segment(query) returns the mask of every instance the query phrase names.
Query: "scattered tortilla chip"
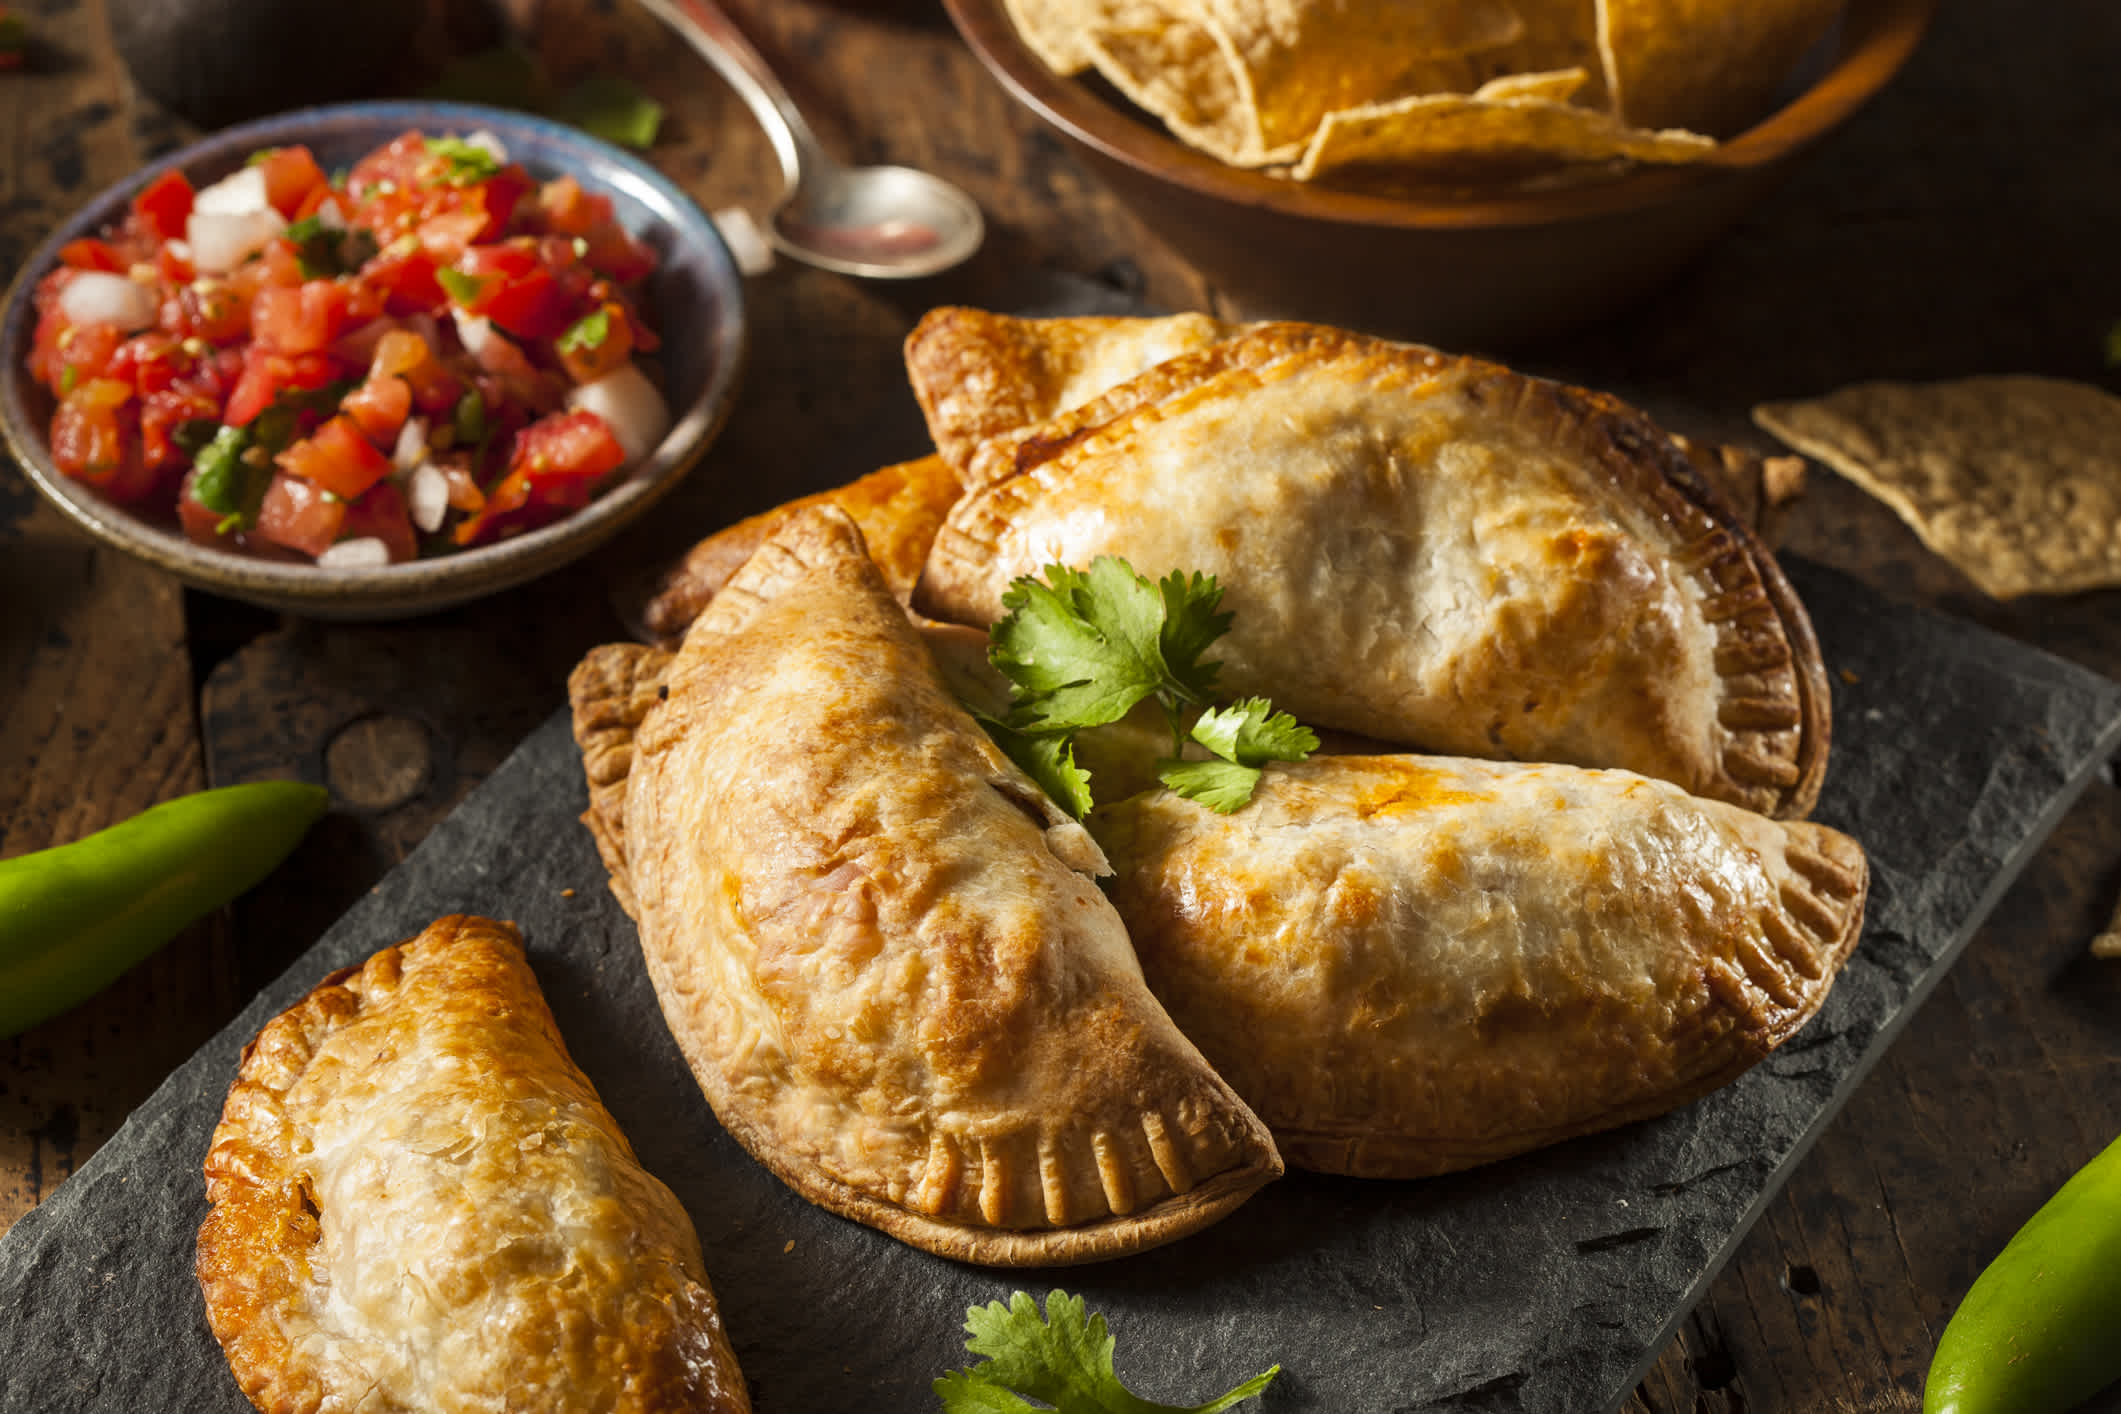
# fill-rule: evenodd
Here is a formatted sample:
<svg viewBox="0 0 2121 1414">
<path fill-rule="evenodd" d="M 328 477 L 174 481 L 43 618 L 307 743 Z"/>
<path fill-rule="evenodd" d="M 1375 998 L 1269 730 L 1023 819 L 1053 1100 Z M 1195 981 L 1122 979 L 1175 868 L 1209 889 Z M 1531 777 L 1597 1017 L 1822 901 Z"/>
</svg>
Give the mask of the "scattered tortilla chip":
<svg viewBox="0 0 2121 1414">
<path fill-rule="evenodd" d="M 1495 101 L 1524 98 L 1563 102 L 1569 101 L 1585 88 L 1590 76 L 1585 68 L 1579 66 L 1552 71 L 1508 74 L 1486 82 L 1471 95 L 1476 100 Z"/>
<path fill-rule="evenodd" d="M 1557 167 L 1622 159 L 1660 163 L 1696 162 L 1716 149 L 1712 140 L 1690 132 L 1633 130 L 1599 111 L 1541 98 L 1484 99 L 1474 95 L 1440 94 L 1332 113 L 1322 122 L 1293 174 L 1300 181 L 1351 172 L 1389 173 L 1447 182 L 1515 181 Z"/>
<path fill-rule="evenodd" d="M 1616 114 L 1629 125 L 1648 128 L 1682 128 L 1728 138 L 1764 117 L 1801 59 L 1829 31 L 1845 0 L 1599 0 L 1599 44 Z"/>
<path fill-rule="evenodd" d="M 1104 0 L 1090 20 L 1082 45 L 1103 75 L 1138 105 L 1161 118 L 1180 138 L 1234 165 L 1252 167 L 1292 161 L 1328 112 L 1412 94 L 1466 90 L 1501 70 L 1481 64 L 1480 57 L 1520 41 L 1526 30 L 1516 6 L 1502 0 L 1154 0 Z"/>
<path fill-rule="evenodd" d="M 1762 405 L 1752 415 L 1762 428 L 1840 473 L 1894 509 L 1932 550 L 1962 570 L 1984 592 L 2000 600 L 2030 593 L 2056 594 L 2121 584 L 2121 400 L 2091 385 L 2033 377 L 1977 377 L 1935 384 L 1872 383 L 1846 388 L 1821 399 Z"/>
<path fill-rule="evenodd" d="M 2121 959 L 2121 904 L 2117 904 L 2113 915 L 2105 929 L 2091 940 L 2089 951 L 2094 958 L 2105 960 Z"/>
</svg>

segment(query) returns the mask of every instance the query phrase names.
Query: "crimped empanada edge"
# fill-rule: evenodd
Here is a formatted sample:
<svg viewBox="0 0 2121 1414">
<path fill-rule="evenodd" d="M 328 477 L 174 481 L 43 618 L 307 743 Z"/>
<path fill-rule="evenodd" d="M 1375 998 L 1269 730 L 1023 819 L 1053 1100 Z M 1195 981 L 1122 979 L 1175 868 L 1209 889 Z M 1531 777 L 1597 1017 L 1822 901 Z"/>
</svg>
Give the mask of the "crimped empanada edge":
<svg viewBox="0 0 2121 1414">
<path fill-rule="evenodd" d="M 1006 1267 L 1071 1266 L 1112 1259 L 1163 1246 L 1213 1225 L 1286 1170 L 1278 1149 L 1263 1123 L 1239 1104 L 1238 1115 L 1250 1120 L 1261 1151 L 1254 1160 L 1226 1169 L 1136 1212 L 1057 1228 L 999 1228 L 941 1220 L 836 1180 L 771 1144 L 740 1112 L 713 1105 L 725 1128 L 753 1157 L 796 1193 L 821 1208 L 878 1230 L 933 1255 L 981 1266 Z"/>
<path fill-rule="evenodd" d="M 1791 1009 L 1768 1028 L 1735 1036 L 1743 1044 L 1727 1059 L 1653 1096 L 1643 1096 L 1565 1125 L 1480 1139 L 1392 1134 L 1270 1126 L 1285 1161 L 1291 1168 L 1364 1178 L 1417 1179 L 1464 1170 L 1668 1113 L 1725 1087 L 1772 1054 L 1817 1014 L 1860 938 L 1866 910 L 1870 874 L 1867 855 L 1850 835 L 1808 822 L 1794 822 L 1794 828 L 1826 831 L 1851 845 L 1858 880 L 1841 910 L 1840 931 L 1825 950 L 1823 976 L 1808 992 L 1803 1006 Z"/>
</svg>

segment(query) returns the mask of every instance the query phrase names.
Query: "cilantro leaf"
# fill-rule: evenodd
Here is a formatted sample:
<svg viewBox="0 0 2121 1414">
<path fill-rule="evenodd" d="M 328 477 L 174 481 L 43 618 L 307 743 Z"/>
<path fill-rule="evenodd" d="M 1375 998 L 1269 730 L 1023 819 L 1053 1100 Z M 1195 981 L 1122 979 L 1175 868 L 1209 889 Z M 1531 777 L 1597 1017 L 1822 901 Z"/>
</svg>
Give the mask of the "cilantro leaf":
<svg viewBox="0 0 2121 1414">
<path fill-rule="evenodd" d="M 1256 767 L 1269 760 L 1301 761 L 1318 749 L 1317 735 L 1286 713 L 1274 711 L 1268 699 L 1255 696 L 1224 708 L 1204 712 L 1191 729 L 1191 738 L 1224 760 Z"/>
<path fill-rule="evenodd" d="M 1036 734 L 1018 730 L 1007 723 L 976 712 L 976 718 L 1003 752 L 1041 787 L 1049 798 L 1079 819 L 1088 812 L 1092 804 L 1090 776 L 1074 759 L 1072 735 Z"/>
<path fill-rule="evenodd" d="M 990 660 L 1017 688 L 1011 721 L 1033 730 L 1058 731 L 1116 722 L 1145 697 L 1155 694 L 1170 708 L 1201 703 L 1212 689 L 1214 665 L 1199 664 L 1199 653 L 1226 629 L 1228 618 L 1212 613 L 1220 591 L 1197 575 L 1191 586 L 1175 574 L 1159 589 L 1117 557 L 1099 556 L 1084 573 L 1059 565 L 1048 566 L 1045 584 L 1030 578 L 1017 579 L 1002 597 L 1006 615 L 991 631 Z"/>
<path fill-rule="evenodd" d="M 624 77 L 608 74 L 592 74 L 580 80 L 551 105 L 552 116 L 617 145 L 645 150 L 653 146 L 663 114 L 663 108 Z"/>
<path fill-rule="evenodd" d="M 436 269 L 436 277 L 454 303 L 460 306 L 468 306 L 478 298 L 486 283 L 484 278 L 470 275 L 447 266 Z"/>
<path fill-rule="evenodd" d="M 610 335 L 610 313 L 607 307 L 601 306 L 570 325 L 558 338 L 555 344 L 556 351 L 562 354 L 590 351 L 600 348 Z"/>
<path fill-rule="evenodd" d="M 299 269 L 305 279 L 330 278 L 353 272 L 376 254 L 378 248 L 373 234 L 364 229 L 328 226 L 315 214 L 288 225 L 283 234 L 294 246 Z"/>
<path fill-rule="evenodd" d="M 441 158 L 445 164 L 445 180 L 452 186 L 471 186 L 495 176 L 502 170 L 502 162 L 484 146 L 458 137 L 424 137 L 423 142 L 428 154 Z"/>
<path fill-rule="evenodd" d="M 1047 1297 L 1045 1321 L 1041 1321 L 1035 1300 L 1022 1290 L 1013 1294 L 1006 1308 L 1000 1301 L 967 1309 L 968 1353 L 988 1357 L 981 1365 L 938 1378 L 932 1389 L 942 1399 L 944 1414 L 1028 1414 L 1036 1408 L 1025 1399 L 1041 1400 L 1065 1414 L 1217 1414 L 1261 1392 L 1280 1371 L 1277 1365 L 1208 1403 L 1192 1406 L 1163 1405 L 1142 1399 L 1121 1385 L 1113 1365 L 1114 1341 L 1101 1314 L 1086 1316 L 1084 1300 L 1055 1289 Z"/>
<path fill-rule="evenodd" d="M 1174 792 L 1222 814 L 1230 814 L 1249 802 L 1263 773 L 1260 768 L 1222 759 L 1200 760 L 1169 760 L 1158 763 L 1157 774 L 1159 781 Z"/>
<path fill-rule="evenodd" d="M 1199 662 L 1204 650 L 1227 632 L 1235 616 L 1228 612 L 1218 612 L 1222 591 L 1214 577 L 1195 572 L 1191 577 L 1175 571 L 1161 580 L 1158 587 L 1164 606 L 1164 624 L 1160 639 L 1163 656 L 1174 672 L 1187 681 L 1197 702 L 1212 697 L 1220 662 Z"/>
</svg>

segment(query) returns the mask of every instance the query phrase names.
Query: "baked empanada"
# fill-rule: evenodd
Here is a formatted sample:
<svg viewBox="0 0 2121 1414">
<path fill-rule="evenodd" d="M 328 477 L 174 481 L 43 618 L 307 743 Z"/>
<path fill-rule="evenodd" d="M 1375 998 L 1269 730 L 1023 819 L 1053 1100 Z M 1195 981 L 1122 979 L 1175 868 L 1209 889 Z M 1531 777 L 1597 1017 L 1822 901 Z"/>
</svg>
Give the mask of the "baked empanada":
<svg viewBox="0 0 2121 1414">
<path fill-rule="evenodd" d="M 916 588 L 914 607 L 939 619 L 989 624 L 1013 579 L 1110 553 L 1152 578 L 1176 570 L 1216 575 L 1235 624 L 1216 646 L 1226 692 L 1265 694 L 1304 721 L 1451 754 L 1626 768 L 1770 814 L 1797 816 L 1810 809 L 1823 776 L 1830 719 L 1825 675 L 1807 617 L 1768 553 L 1730 514 L 1670 436 L 1613 398 L 1516 374 L 1497 365 L 1314 326 L 1278 323 L 1172 359 L 1075 410 L 981 442 Z"/>
<path fill-rule="evenodd" d="M 798 510 L 825 504 L 838 506 L 854 519 L 889 590 L 902 601 L 907 600 L 946 512 L 962 492 L 955 472 L 941 457 L 932 456 L 884 467 L 843 486 L 788 502 L 725 528 L 699 542 L 661 578 L 642 613 L 642 627 L 664 646 L 674 646 L 692 621 L 757 549 Z"/>
<path fill-rule="evenodd" d="M 1168 1241 L 1212 1222 L 1281 1171 L 1270 1137 L 1148 993 L 1122 925 L 1092 878 L 1107 868 L 1092 838 L 1007 760 L 943 687 L 928 651 L 864 553 L 858 528 L 835 507 L 795 515 L 715 598 L 667 663 L 624 648 L 589 659 L 570 686 L 593 794 L 592 825 L 627 894 L 665 1017 L 718 1117 L 748 1150 L 808 1199 L 941 1255 L 1000 1265 L 1087 1262 Z"/>
<path fill-rule="evenodd" d="M 1215 1066 L 1270 1127 L 1290 1164 L 1372 1177 L 1415 1177 L 1463 1168 L 1665 1111 L 1730 1081 L 1783 1041 L 1817 1010 L 1859 933 L 1868 874 L 1864 854 L 1851 838 L 1813 822 L 1778 822 L 1626 772 L 1404 756 L 1344 757 L 1269 767 L 1251 803 L 1228 817 L 1161 790 L 1096 810 L 1089 821 L 1117 871 L 1112 892 L 1154 991 Z"/>
<path fill-rule="evenodd" d="M 198 1236 L 197 1271 L 211 1326 L 245 1395 L 272 1414 L 448 1410 L 692 1412 L 746 1414 L 750 1401 L 719 1319 L 693 1227 L 675 1196 L 640 1167 L 629 1144 L 567 1053 L 510 924 L 454 916 L 322 983 L 247 1046 L 205 1166 L 210 1210 Z"/>
</svg>

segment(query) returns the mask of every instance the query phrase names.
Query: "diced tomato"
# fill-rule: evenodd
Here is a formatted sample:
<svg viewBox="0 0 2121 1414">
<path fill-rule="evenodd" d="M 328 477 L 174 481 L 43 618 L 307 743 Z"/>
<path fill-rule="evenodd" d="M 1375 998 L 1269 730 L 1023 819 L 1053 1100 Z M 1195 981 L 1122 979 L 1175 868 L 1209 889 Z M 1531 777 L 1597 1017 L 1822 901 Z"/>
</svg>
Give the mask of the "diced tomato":
<svg viewBox="0 0 2121 1414">
<path fill-rule="evenodd" d="M 377 289 L 384 296 L 386 309 L 393 314 L 407 314 L 438 309 L 447 303 L 447 296 L 436 274 L 442 263 L 424 248 L 416 237 L 408 237 L 390 244 L 366 263 L 359 275 L 363 283 Z"/>
<path fill-rule="evenodd" d="M 544 418 L 523 431 L 517 439 L 512 465 L 525 471 L 539 500 L 547 504 L 572 508 L 586 504 L 595 485 L 625 462 L 625 452 L 607 422 L 594 412 L 578 409 Z"/>
<path fill-rule="evenodd" d="M 166 242 L 157 247 L 152 263 L 158 276 L 165 281 L 175 284 L 183 284 L 193 280 L 197 271 L 188 255 L 180 252 L 179 245 Z"/>
<path fill-rule="evenodd" d="M 531 506 L 531 492 L 528 474 L 519 468 L 509 472 L 487 495 L 483 507 L 456 526 L 453 537 L 458 545 L 467 546 L 499 539 L 506 528 L 526 528 L 530 523 L 528 518 L 518 514 Z"/>
<path fill-rule="evenodd" d="M 360 159 L 350 171 L 347 186 L 357 200 L 366 200 L 376 188 L 387 184 L 401 190 L 418 185 L 423 166 L 431 160 L 423 135 L 416 131 L 408 131 Z"/>
<path fill-rule="evenodd" d="M 195 543 L 228 548 L 231 542 L 230 537 L 221 533 L 220 526 L 225 514 L 206 506 L 196 498 L 193 487 L 198 474 L 195 468 L 185 474 L 180 484 L 177 506 L 180 525 L 187 538 Z"/>
<path fill-rule="evenodd" d="M 291 288 L 269 286 L 258 292 L 251 306 L 251 331 L 258 344 L 274 352 L 285 354 L 316 353 L 326 349 L 348 322 L 349 298 L 347 289 L 334 279 L 315 279 Z"/>
<path fill-rule="evenodd" d="M 161 241 L 182 238 L 194 203 L 194 188 L 181 172 L 169 171 L 149 183 L 132 201 L 131 210 L 148 232 Z"/>
<path fill-rule="evenodd" d="M 520 164 L 511 163 L 504 166 L 477 189 L 476 194 L 479 205 L 487 219 L 487 226 L 477 239 L 483 242 L 497 241 L 506 234 L 524 199 L 535 191 L 537 184 Z"/>
<path fill-rule="evenodd" d="M 407 330 L 398 330 L 385 334 L 377 346 L 370 368 L 370 379 L 387 378 L 402 380 L 409 389 L 414 403 L 422 412 L 431 416 L 452 413 L 463 392 L 463 382 L 444 366 L 422 336 Z"/>
<path fill-rule="evenodd" d="M 614 303 L 605 303 L 564 332 L 557 341 L 556 350 L 565 370 L 578 383 L 590 382 L 616 369 L 630 360 L 632 349 L 631 325 L 624 308 Z"/>
<path fill-rule="evenodd" d="M 313 191 L 326 186 L 326 176 L 306 146 L 295 145 L 272 150 L 262 162 L 268 202 L 285 218 L 293 220 Z"/>
<path fill-rule="evenodd" d="M 472 245 L 484 237 L 492 224 L 483 208 L 476 205 L 467 205 L 431 216 L 419 223 L 415 233 L 421 248 L 439 264 L 452 264 Z"/>
<path fill-rule="evenodd" d="M 551 339 L 573 322 L 572 312 L 550 269 L 543 262 L 535 242 L 521 237 L 499 245 L 474 246 L 466 250 L 453 267 L 457 274 L 478 283 L 468 298 L 454 300 L 466 312 L 488 318 L 500 328 L 527 340 Z"/>
<path fill-rule="evenodd" d="M 536 207 L 537 219 L 545 232 L 568 237 L 585 236 L 612 219 L 613 208 L 609 197 L 587 192 L 572 175 L 563 175 L 546 183 L 539 192 Z"/>
<path fill-rule="evenodd" d="M 394 482 L 383 479 L 347 506 L 340 533 L 340 539 L 373 537 L 384 540 L 393 562 L 409 561 L 418 557 L 418 541 L 404 497 Z"/>
<path fill-rule="evenodd" d="M 274 401 L 283 390 L 319 388 L 331 383 L 337 376 L 336 365 L 326 356 L 312 353 L 287 358 L 253 346 L 245 355 L 242 370 L 235 383 L 223 415 L 223 421 L 236 426 L 246 425 Z"/>
<path fill-rule="evenodd" d="M 176 336 L 162 331 L 149 331 L 126 340 L 118 346 L 106 368 L 106 376 L 130 383 L 142 397 L 168 389 L 181 374 L 189 371 L 193 361 L 185 352 Z"/>
<path fill-rule="evenodd" d="M 353 420 L 365 437 L 379 448 L 391 448 L 412 410 L 412 393 L 404 379 L 392 376 L 370 378 L 341 402 L 341 410 Z"/>
<path fill-rule="evenodd" d="M 155 472 L 166 472 L 183 468 L 189 464 L 190 456 L 173 440 L 176 429 L 189 420 L 218 422 L 220 409 L 218 400 L 195 388 L 179 384 L 147 395 L 143 398 L 140 416 L 143 464 Z"/>
<path fill-rule="evenodd" d="M 86 382 L 103 377 L 125 335 L 113 325 L 102 323 L 73 326 L 61 324 L 55 336 L 50 385 L 55 393 L 63 397 Z"/>
<path fill-rule="evenodd" d="M 259 513 L 256 533 L 261 539 L 316 557 L 338 539 L 348 511 L 345 502 L 318 485 L 299 476 L 276 473 L 265 494 Z"/>
<path fill-rule="evenodd" d="M 53 421 L 50 451 L 61 472 L 90 484 L 110 498 L 122 502 L 137 501 L 155 489 L 157 476 L 143 464 L 138 429 L 139 412 L 130 386 L 116 379 L 90 378 L 62 399 Z"/>
<path fill-rule="evenodd" d="M 121 273 L 128 268 L 118 252 L 109 242 L 94 238 L 82 238 L 67 243 L 59 250 L 59 259 L 66 266 L 76 269 Z"/>
<path fill-rule="evenodd" d="M 363 435 L 353 419 L 342 414 L 326 421 L 312 436 L 294 443 L 276 457 L 276 464 L 289 475 L 301 477 L 350 502 L 388 474 L 391 463 Z"/>
<path fill-rule="evenodd" d="M 247 336 L 252 328 L 249 301 L 228 282 L 210 277 L 187 281 L 165 289 L 157 320 L 162 329 L 181 338 L 197 338 L 216 345 L 228 344 Z"/>
</svg>

